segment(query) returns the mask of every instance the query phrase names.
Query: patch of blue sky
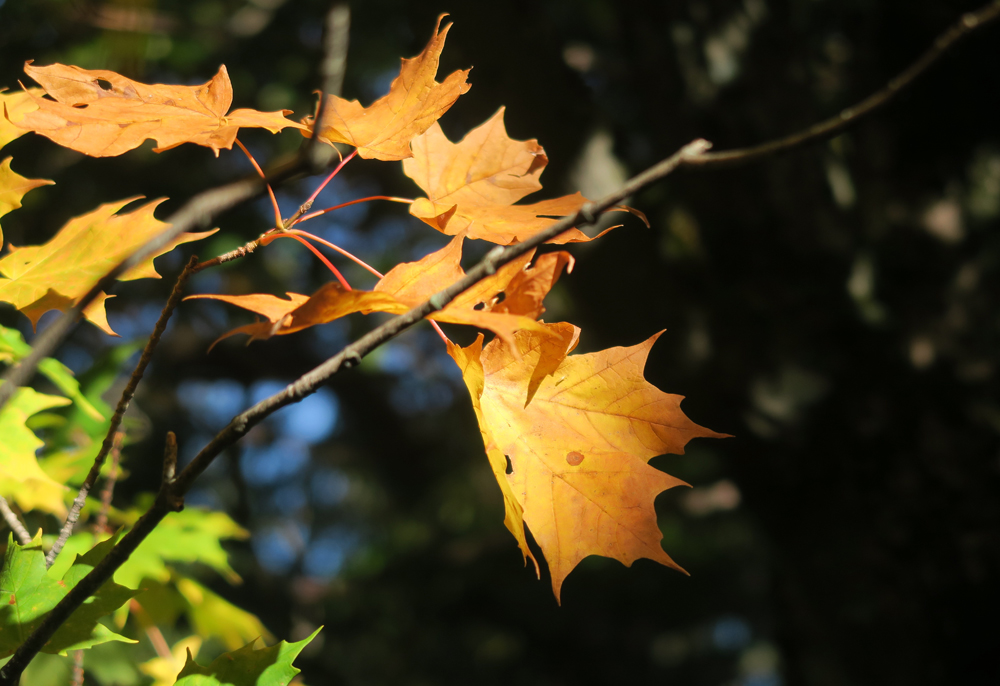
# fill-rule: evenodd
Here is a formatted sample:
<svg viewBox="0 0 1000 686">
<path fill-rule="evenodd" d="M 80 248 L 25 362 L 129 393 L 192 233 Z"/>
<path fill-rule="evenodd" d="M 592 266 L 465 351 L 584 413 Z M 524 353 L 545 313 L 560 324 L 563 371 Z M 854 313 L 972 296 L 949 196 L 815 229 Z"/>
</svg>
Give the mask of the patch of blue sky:
<svg viewBox="0 0 1000 686">
<path fill-rule="evenodd" d="M 310 349 L 317 355 L 324 358 L 330 357 L 347 345 L 350 341 L 349 336 L 350 328 L 346 321 L 342 319 L 322 325 L 311 327 L 306 333 Z"/>
<path fill-rule="evenodd" d="M 221 429 L 237 414 L 246 408 L 246 392 L 243 385 L 233 379 L 221 379 L 212 381 L 193 379 L 183 381 L 177 386 L 176 395 L 178 400 L 187 411 L 195 425 L 214 431 Z"/>
<path fill-rule="evenodd" d="M 287 516 L 291 516 L 297 514 L 309 506 L 309 503 L 306 491 L 300 483 L 289 483 L 279 487 L 272 492 L 269 497 L 271 505 L 281 514 Z"/>
<path fill-rule="evenodd" d="M 314 535 L 306 551 L 303 562 L 303 571 L 309 576 L 320 578 L 331 578 L 339 573 L 352 552 L 357 548 L 359 541 L 359 534 L 343 527 L 329 527 Z"/>
<path fill-rule="evenodd" d="M 82 347 L 71 343 L 66 343 L 58 351 L 56 357 L 72 371 L 75 375 L 79 375 L 91 367 L 94 361 L 94 357 L 86 350 Z"/>
<path fill-rule="evenodd" d="M 297 561 L 302 547 L 302 541 L 298 540 L 298 532 L 285 527 L 270 526 L 259 529 L 253 533 L 251 544 L 258 562 L 266 571 L 276 574 L 286 574 Z"/>
<path fill-rule="evenodd" d="M 298 440 L 287 438 L 281 438 L 266 446 L 252 446 L 245 449 L 240 459 L 240 466 L 243 477 L 248 485 L 256 487 L 266 487 L 291 480 L 305 472 L 310 460 L 310 452 L 307 444 Z"/>
<path fill-rule="evenodd" d="M 450 406 L 454 399 L 455 394 L 452 385 L 442 380 L 434 379 L 419 379 L 412 377 L 403 377 L 391 390 L 389 396 L 390 405 L 401 415 L 408 416 L 438 412 Z"/>
<path fill-rule="evenodd" d="M 411 374 L 414 370 L 420 352 L 408 340 L 388 343 L 377 358 L 379 368 L 384 372 L 400 375 Z"/>
<path fill-rule="evenodd" d="M 198 431 L 183 438 L 179 447 L 178 456 L 179 465 L 182 467 L 187 465 L 212 438 L 212 434 L 202 431 Z M 212 462 L 208 469 L 214 469 L 216 464 L 223 464 L 225 460 L 217 459 Z"/>
<path fill-rule="evenodd" d="M 197 488 L 191 490 L 185 497 L 185 507 L 202 507 L 214 511 L 219 511 L 224 510 L 225 504 L 217 492 L 210 488 Z"/>
<path fill-rule="evenodd" d="M 159 305 L 149 303 L 141 306 L 129 305 L 123 311 L 109 310 L 108 315 L 109 323 L 114 331 L 126 341 L 138 338 L 146 338 L 151 334 L 163 308 Z M 174 322 L 172 318 L 168 323 L 164 333 L 171 331 Z"/>
<path fill-rule="evenodd" d="M 336 429 L 339 421 L 340 413 L 339 399 L 333 391 L 324 387 L 297 403 L 284 407 L 273 414 L 266 420 L 280 436 L 292 438 L 309 445 L 320 443 L 330 437 Z M 250 387 L 250 404 L 254 404 L 284 389 L 287 384 L 274 380 L 260 380 Z"/>
<path fill-rule="evenodd" d="M 322 467 L 314 471 L 310 478 L 310 491 L 312 502 L 316 505 L 322 507 L 334 507 L 342 503 L 350 491 L 350 480 L 348 476 L 338 469 Z"/>
<path fill-rule="evenodd" d="M 224 275 L 215 269 L 208 269 L 197 273 L 190 278 L 188 282 L 189 292 L 197 294 L 210 293 L 219 293 L 224 286 Z"/>
<path fill-rule="evenodd" d="M 711 632 L 712 643 L 717 650 L 729 652 L 741 650 L 749 644 L 752 637 L 751 628 L 745 620 L 737 616 L 730 615 L 719 618 L 712 627 Z"/>
<path fill-rule="evenodd" d="M 738 682 L 739 686 L 782 686 L 783 680 L 779 674 L 772 672 L 747 675 Z"/>
<path fill-rule="evenodd" d="M 379 98 L 383 97 L 389 92 L 392 82 L 400 74 L 400 68 L 398 64 L 381 72 L 372 78 L 363 80 L 360 84 L 363 94 L 368 99 L 362 102 L 366 107 Z"/>
</svg>

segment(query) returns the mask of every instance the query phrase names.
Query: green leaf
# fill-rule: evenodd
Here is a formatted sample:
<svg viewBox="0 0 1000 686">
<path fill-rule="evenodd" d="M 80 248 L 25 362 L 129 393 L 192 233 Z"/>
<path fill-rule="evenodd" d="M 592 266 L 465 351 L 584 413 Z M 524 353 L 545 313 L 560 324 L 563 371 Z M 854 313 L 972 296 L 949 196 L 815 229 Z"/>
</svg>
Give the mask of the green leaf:
<svg viewBox="0 0 1000 686">
<path fill-rule="evenodd" d="M 303 640 L 295 643 L 281 642 L 277 645 L 268 648 L 254 649 L 253 642 L 238 650 L 218 656 L 207 668 L 196 663 L 189 653 L 187 662 L 179 675 L 175 686 L 286 686 L 301 671 L 291 663 L 299 654 L 319 633 L 322 627 Z"/>
<path fill-rule="evenodd" d="M 63 498 L 67 488 L 44 472 L 38 462 L 35 452 L 45 444 L 25 425 L 29 417 L 47 409 L 69 404 L 69 400 L 63 397 L 41 394 L 28 387 L 17 390 L 9 402 L 0 411 L 0 495 L 14 502 L 24 511 L 39 509 L 62 516 L 66 511 Z"/>
<path fill-rule="evenodd" d="M 70 369 L 54 358 L 43 358 L 38 367 L 38 371 L 48 378 L 53 384 L 76 404 L 89 417 L 95 421 L 103 421 L 105 417 L 84 395 L 80 389 L 80 385 Z M 0 326 L 0 360 L 13 364 L 18 362 L 31 353 L 31 347 L 25 341 L 20 332 L 15 329 Z"/>
<path fill-rule="evenodd" d="M 10 535 L 3 569 L 0 573 L 0 656 L 9 655 L 43 622 L 46 616 L 56 605 L 112 548 L 118 537 L 114 537 L 97 545 L 83 556 L 78 556 L 60 580 L 47 573 L 40 536 L 26 546 L 18 545 Z M 130 600 L 138 592 L 108 581 L 69 617 L 42 649 L 43 652 L 64 654 L 70 650 L 81 649 L 109 641 L 134 642 L 109 630 L 97 621 Z"/>
<path fill-rule="evenodd" d="M 172 575 L 165 561 L 205 564 L 224 576 L 230 583 L 239 583 L 241 579 L 228 563 L 228 554 L 221 546 L 222 539 L 246 539 L 250 534 L 224 513 L 194 508 L 187 508 L 179 512 L 170 513 L 149 535 L 138 547 L 116 574 L 116 580 L 128 586 L 138 586 L 144 577 L 166 583 Z"/>
<path fill-rule="evenodd" d="M 176 588 L 189 605 L 186 614 L 196 633 L 204 638 L 217 637 L 223 641 L 227 647 L 234 648 L 260 637 L 271 638 L 271 635 L 256 616 L 234 605 L 200 584 L 187 577 L 177 577 L 175 581 Z"/>
</svg>

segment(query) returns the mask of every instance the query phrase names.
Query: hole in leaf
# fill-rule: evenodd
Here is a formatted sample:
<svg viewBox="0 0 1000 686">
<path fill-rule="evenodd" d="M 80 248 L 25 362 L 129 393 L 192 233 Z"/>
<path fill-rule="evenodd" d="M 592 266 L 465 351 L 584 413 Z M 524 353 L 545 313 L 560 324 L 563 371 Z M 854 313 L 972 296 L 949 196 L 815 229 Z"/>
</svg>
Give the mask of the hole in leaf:
<svg viewBox="0 0 1000 686">
<path fill-rule="evenodd" d="M 505 292 L 501 292 L 497 293 L 494 299 L 497 304 L 501 303 L 505 300 L 506 296 Z"/>
<path fill-rule="evenodd" d="M 513 473 L 513 468 L 512 463 L 509 456 L 505 455 L 506 465 L 505 474 L 509 475 Z"/>
<path fill-rule="evenodd" d="M 481 302 L 480 302 L 475 305 L 473 309 L 479 311 L 483 310 L 485 307 L 485 303 Z"/>
<path fill-rule="evenodd" d="M 566 456 L 566 462 L 572 466 L 577 466 L 581 464 L 584 459 L 584 455 L 576 451 L 571 451 Z"/>
<path fill-rule="evenodd" d="M 105 91 L 109 91 L 113 90 L 113 86 L 111 82 L 105 79 L 98 78 L 96 82 L 99 87 Z"/>
</svg>

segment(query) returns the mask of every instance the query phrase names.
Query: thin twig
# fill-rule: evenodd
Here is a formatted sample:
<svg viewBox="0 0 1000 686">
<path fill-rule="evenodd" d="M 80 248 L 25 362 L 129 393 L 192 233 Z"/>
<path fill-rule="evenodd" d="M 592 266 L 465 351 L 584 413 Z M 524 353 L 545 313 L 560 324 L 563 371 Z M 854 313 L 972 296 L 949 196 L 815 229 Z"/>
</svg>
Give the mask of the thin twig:
<svg viewBox="0 0 1000 686">
<path fill-rule="evenodd" d="M 341 95 L 346 67 L 346 61 L 349 44 L 350 10 L 348 4 L 337 4 L 328 12 L 324 31 L 324 57 L 320 65 L 321 86 L 312 131 L 307 148 L 315 166 L 320 161 L 318 157 L 321 150 L 327 155 L 327 160 L 332 160 L 332 151 L 341 152 L 335 148 L 327 148 L 320 145 L 320 132 L 325 110 L 328 105 L 327 98 Z M 310 210 L 317 194 L 318 189 L 283 225 L 279 223 L 279 228 L 289 228 L 304 214 Z M 346 162 L 341 156 L 340 165 L 320 187 L 324 186 Z"/>
<path fill-rule="evenodd" d="M 854 106 L 844 109 L 840 114 L 789 136 L 750 147 L 710 153 L 688 161 L 685 165 L 697 168 L 712 168 L 737 166 L 787 152 L 810 143 L 831 138 L 846 129 L 855 125 L 863 118 L 884 106 L 915 81 L 955 45 L 972 33 L 1000 17 L 1000 0 L 995 0 L 988 5 L 962 16 L 958 22 L 938 37 L 930 49 L 881 89 Z"/>
<path fill-rule="evenodd" d="M 27 545 L 31 543 L 32 538 L 24 525 L 16 513 L 10 508 L 9 504 L 5 498 L 0 495 L 0 512 L 6 522 L 22 545 Z"/>
<path fill-rule="evenodd" d="M 72 686 L 84 686 L 84 680 L 85 676 L 84 667 L 84 652 L 82 649 L 74 651 L 73 656 Z"/>
<path fill-rule="evenodd" d="M 101 447 L 84 482 L 81 486 L 57 538 L 46 556 L 46 565 L 50 567 L 61 551 L 73 530 L 88 496 L 99 475 L 106 457 L 113 448 L 121 422 L 173 312 L 182 299 L 184 285 L 197 263 L 197 257 L 192 257 L 179 275 L 177 280 L 138 362 L 119 400 L 114 414 L 111 419 L 108 431 Z"/>
<path fill-rule="evenodd" d="M 119 475 L 120 459 L 122 445 L 125 435 L 125 431 L 118 431 L 115 435 L 113 446 L 110 453 L 111 461 L 109 472 L 101 493 L 101 507 L 94 525 L 95 532 L 99 535 L 104 532 L 107 526 L 109 512 L 117 479 Z"/>
<path fill-rule="evenodd" d="M 245 244 L 245 245 L 206 261 L 197 263 L 193 270 L 194 274 L 207 268 L 214 267 L 227 262 L 244 257 L 254 251 L 260 244 L 259 238 Z"/>
<path fill-rule="evenodd" d="M 176 661 L 165 638 L 149 614 L 141 604 L 134 599 L 130 601 L 129 609 L 148 638 L 158 657 L 166 660 L 172 663 Z"/>
</svg>

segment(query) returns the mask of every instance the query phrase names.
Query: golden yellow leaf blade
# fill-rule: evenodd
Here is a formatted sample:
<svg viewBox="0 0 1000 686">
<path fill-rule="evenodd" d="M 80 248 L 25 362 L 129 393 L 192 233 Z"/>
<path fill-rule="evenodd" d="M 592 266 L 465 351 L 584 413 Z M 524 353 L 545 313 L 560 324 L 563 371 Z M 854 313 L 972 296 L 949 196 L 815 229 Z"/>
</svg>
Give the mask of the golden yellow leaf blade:
<svg viewBox="0 0 1000 686">
<path fill-rule="evenodd" d="M 649 558 L 680 569 L 661 548 L 653 503 L 657 494 L 682 482 L 647 465 L 649 458 L 664 453 L 682 453 L 690 438 L 724 436 L 693 423 L 680 409 L 681 397 L 660 391 L 645 380 L 643 371 L 648 352 L 657 336 L 631 348 L 613 348 L 592 354 L 567 356 L 579 333 L 567 324 L 555 324 L 546 338 L 528 330 L 515 334 L 518 355 L 493 341 L 480 354 L 483 382 L 479 392 L 476 366 L 466 362 L 463 370 L 481 420 L 484 437 L 511 461 L 512 472 L 503 476 L 502 490 L 509 488 L 522 508 L 523 517 L 548 561 L 557 600 L 566 575 L 587 555 L 597 554 L 618 559 L 628 566 L 637 558 Z M 537 387 L 525 406 L 531 384 Z"/>
<path fill-rule="evenodd" d="M 284 118 L 285 111 L 265 113 L 241 109 L 227 115 L 232 99 L 232 87 L 225 65 L 210 81 L 198 86 L 189 86 L 139 83 L 108 70 L 85 70 L 78 67 L 58 64 L 37 68 L 28 62 L 24 69 L 54 100 L 34 96 L 33 101 L 37 109 L 24 115 L 17 125 L 47 137 L 60 145 L 94 157 L 116 156 L 135 148 L 148 139 L 156 139 L 158 152 L 188 142 L 211 148 L 217 154 L 222 149 L 231 149 L 240 127 L 257 127 L 276 132 L 288 127 L 303 128 L 300 124 Z"/>
<path fill-rule="evenodd" d="M 38 87 L 10 93 L 0 92 L 0 149 L 8 143 L 27 133 L 26 129 L 17 126 L 18 122 L 28 113 L 37 109 L 33 98 L 42 95 L 43 90 Z"/>
<path fill-rule="evenodd" d="M 81 297 L 105 274 L 153 237 L 165 231 L 169 225 L 154 218 L 154 210 L 163 200 L 149 202 L 130 212 L 116 213 L 137 198 L 104 204 L 91 212 L 69 220 L 52 239 L 43 245 L 12 248 L 0 261 L 0 301 L 9 302 L 27 315 L 35 325 L 42 314 L 52 309 L 65 311 Z M 212 234 L 214 231 L 182 234 L 172 242 L 120 277 L 123 281 L 141 278 L 159 278 L 153 265 L 154 258 L 171 250 L 179 244 L 200 239 Z M 85 311 L 87 318 L 110 333 L 105 316 L 102 296 Z"/>
<path fill-rule="evenodd" d="M 331 143 L 342 143 L 356 147 L 360 156 L 367 159 L 400 160 L 411 157 L 410 144 L 411 139 L 427 130 L 470 86 L 466 82 L 469 70 L 455 71 L 439 84 L 436 79 L 440 56 L 451 23 L 439 31 L 441 21 L 445 15 L 441 15 L 428 44 L 418 56 L 410 59 L 403 59 L 400 74 L 391 84 L 389 93 L 365 108 L 357 101 L 349 101 L 333 95 L 327 95 L 320 128 L 320 138 Z M 313 125 L 312 116 L 302 120 L 310 132 Z"/>
<path fill-rule="evenodd" d="M 497 447 L 489 427 L 483 418 L 480 401 L 484 388 L 484 373 L 480 359 L 482 352 L 483 336 L 480 334 L 476 341 L 467 348 L 462 348 L 449 341 L 447 346 L 449 355 L 453 358 L 461 371 L 472 400 L 473 407 L 481 432 L 490 465 L 503 495 L 505 510 L 504 524 L 516 539 L 526 563 L 530 558 L 534 565 L 536 574 L 540 576 L 539 565 L 527 543 L 525 533 L 522 508 L 506 478 L 506 457 Z"/>
<path fill-rule="evenodd" d="M 412 142 L 413 157 L 403 161 L 403 171 L 426 193 L 429 200 L 440 206 L 463 205 L 509 205 L 542 188 L 539 178 L 548 161 L 543 148 L 535 140 L 519 141 L 508 138 L 503 121 L 504 108 L 500 108 L 488 121 L 471 131 L 459 143 L 450 143 L 437 123 Z"/>
<path fill-rule="evenodd" d="M 46 185 L 52 185 L 54 181 L 42 179 L 28 179 L 18 174 L 11 169 L 11 157 L 7 157 L 0 164 L 0 217 L 22 206 L 21 201 L 25 194 L 31 190 Z M 0 248 L 3 244 L 3 234 L 0 230 Z"/>
</svg>

